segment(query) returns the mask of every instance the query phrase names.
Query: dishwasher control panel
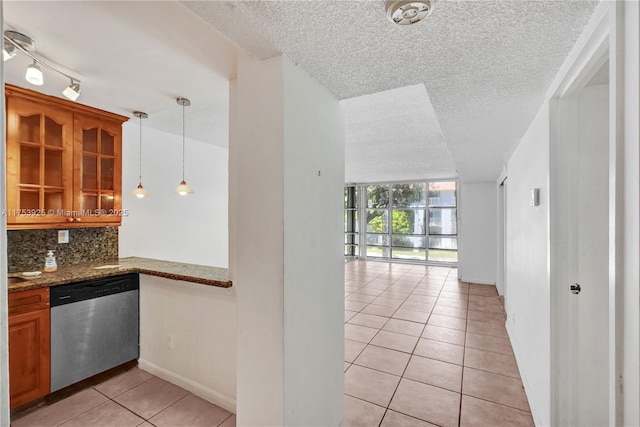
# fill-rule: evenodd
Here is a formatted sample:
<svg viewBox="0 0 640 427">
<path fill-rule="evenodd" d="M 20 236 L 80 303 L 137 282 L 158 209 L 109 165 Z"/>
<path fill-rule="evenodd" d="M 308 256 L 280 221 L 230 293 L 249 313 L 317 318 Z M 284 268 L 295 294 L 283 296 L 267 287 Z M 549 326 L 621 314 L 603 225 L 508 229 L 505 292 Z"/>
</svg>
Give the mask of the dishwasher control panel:
<svg viewBox="0 0 640 427">
<path fill-rule="evenodd" d="M 115 294 L 139 289 L 139 274 L 135 273 L 129 273 L 121 275 L 70 283 L 66 285 L 54 286 L 50 288 L 50 305 L 53 307 Z"/>
</svg>

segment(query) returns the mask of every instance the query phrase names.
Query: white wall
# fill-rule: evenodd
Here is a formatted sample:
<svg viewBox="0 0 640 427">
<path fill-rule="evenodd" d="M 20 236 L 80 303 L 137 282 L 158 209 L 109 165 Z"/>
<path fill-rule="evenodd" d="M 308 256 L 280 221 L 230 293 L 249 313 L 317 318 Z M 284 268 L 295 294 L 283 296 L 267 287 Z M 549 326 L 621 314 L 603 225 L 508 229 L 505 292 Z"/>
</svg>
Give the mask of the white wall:
<svg viewBox="0 0 640 427">
<path fill-rule="evenodd" d="M 549 210 L 548 199 L 549 155 L 549 107 L 546 102 L 542 107 L 508 162 L 507 211 L 507 234 L 506 249 L 507 253 L 506 292 L 507 327 L 536 425 L 550 425 L 550 290 L 548 271 Z M 530 193 L 533 188 L 540 188 L 540 206 L 530 207 Z"/>
<path fill-rule="evenodd" d="M 497 199 L 495 182 L 466 183 L 462 182 L 460 192 L 460 205 L 458 209 L 458 217 L 460 230 L 458 231 L 459 259 L 458 269 L 460 279 L 467 282 L 492 285 L 496 283 L 497 247 Z"/>
<path fill-rule="evenodd" d="M 140 275 L 140 353 L 139 366 L 150 372 L 230 411 L 235 412 L 236 382 L 236 313 L 235 291 L 233 287 L 227 289 L 145 275 Z"/>
<path fill-rule="evenodd" d="M 135 118 L 123 125 L 123 208 L 129 210 L 129 216 L 123 218 L 119 234 L 119 253 L 121 257 L 134 256 L 220 267 L 228 267 L 228 150 L 213 145 L 190 139 L 186 139 L 185 179 L 196 193 L 183 197 L 172 192 L 182 178 L 181 173 L 182 137 L 148 128 L 143 128 L 142 180 L 144 186 L 150 193 L 150 197 L 139 199 L 129 194 L 137 187 L 139 180 L 139 121 Z"/>
<path fill-rule="evenodd" d="M 291 425 L 338 426 L 343 418 L 343 246 L 344 131 L 339 103 L 329 92 L 286 58 L 277 57 L 262 61 L 244 56 L 239 63 L 237 81 L 231 84 L 230 172 L 232 193 L 230 199 L 231 235 L 235 237 L 231 245 L 232 275 L 237 292 L 238 350 L 237 420 L 238 426 Z"/>
</svg>

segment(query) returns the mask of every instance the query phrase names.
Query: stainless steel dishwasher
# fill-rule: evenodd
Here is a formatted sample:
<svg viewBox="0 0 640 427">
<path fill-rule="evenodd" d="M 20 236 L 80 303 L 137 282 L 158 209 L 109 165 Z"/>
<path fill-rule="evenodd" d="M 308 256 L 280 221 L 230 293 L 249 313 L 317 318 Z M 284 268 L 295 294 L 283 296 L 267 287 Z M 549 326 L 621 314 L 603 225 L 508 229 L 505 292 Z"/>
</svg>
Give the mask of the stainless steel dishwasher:
<svg viewBox="0 0 640 427">
<path fill-rule="evenodd" d="M 51 392 L 55 391 L 139 357 L 139 274 L 126 274 L 117 276 L 50 287 L 51 319 Z"/>
</svg>

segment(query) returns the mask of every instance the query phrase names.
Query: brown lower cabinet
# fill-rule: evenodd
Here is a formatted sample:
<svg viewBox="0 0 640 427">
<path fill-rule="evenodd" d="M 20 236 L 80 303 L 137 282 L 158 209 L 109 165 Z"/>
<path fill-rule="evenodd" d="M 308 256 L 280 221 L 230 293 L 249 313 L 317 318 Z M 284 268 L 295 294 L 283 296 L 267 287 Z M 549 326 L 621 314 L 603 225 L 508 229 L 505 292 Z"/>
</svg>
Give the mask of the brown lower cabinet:
<svg viewBox="0 0 640 427">
<path fill-rule="evenodd" d="M 9 343 L 9 361 L 10 405 L 12 409 L 44 396 L 48 394 L 50 389 L 50 323 L 49 288 L 38 289 L 11 293 L 8 296 L 9 314 L 8 321 Z"/>
</svg>

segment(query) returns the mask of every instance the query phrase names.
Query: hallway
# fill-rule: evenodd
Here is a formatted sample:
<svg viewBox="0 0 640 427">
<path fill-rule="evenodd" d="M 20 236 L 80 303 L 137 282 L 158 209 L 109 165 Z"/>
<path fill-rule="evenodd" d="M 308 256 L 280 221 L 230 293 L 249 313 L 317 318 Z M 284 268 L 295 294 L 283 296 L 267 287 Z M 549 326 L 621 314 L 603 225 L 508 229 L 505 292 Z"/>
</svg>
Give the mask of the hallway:
<svg viewBox="0 0 640 427">
<path fill-rule="evenodd" d="M 422 427 L 435 425 L 446 426 L 534 426 L 533 420 L 504 323 L 505 317 L 502 300 L 497 294 L 496 287 L 458 282 L 455 268 L 359 261 L 345 263 L 345 426 L 401 426 Z"/>
</svg>

